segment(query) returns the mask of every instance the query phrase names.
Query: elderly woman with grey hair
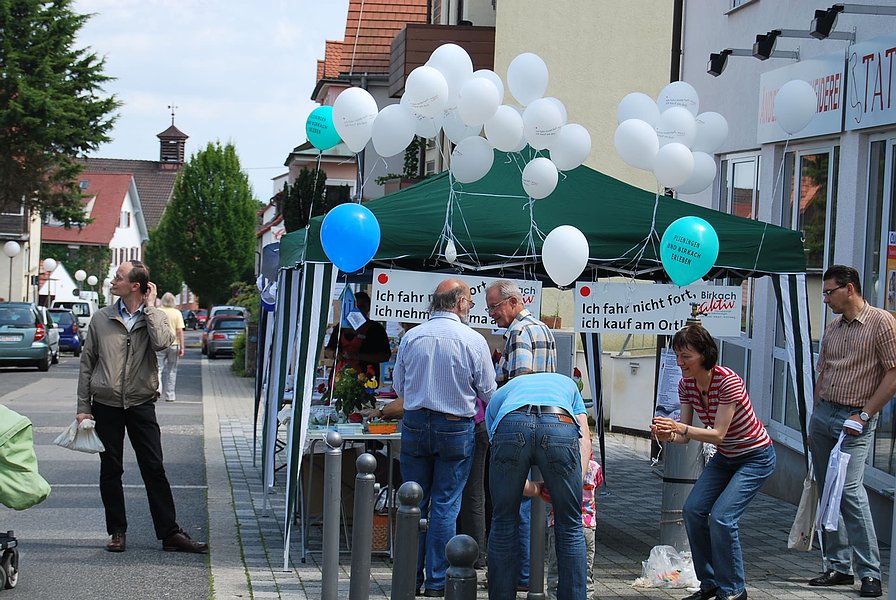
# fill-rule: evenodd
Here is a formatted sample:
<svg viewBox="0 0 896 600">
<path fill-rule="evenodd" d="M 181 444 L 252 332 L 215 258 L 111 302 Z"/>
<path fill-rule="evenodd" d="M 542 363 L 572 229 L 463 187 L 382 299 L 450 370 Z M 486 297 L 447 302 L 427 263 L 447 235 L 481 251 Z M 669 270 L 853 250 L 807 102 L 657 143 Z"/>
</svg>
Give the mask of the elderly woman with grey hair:
<svg viewBox="0 0 896 600">
<path fill-rule="evenodd" d="M 175 336 L 175 343 L 168 348 L 157 353 L 159 373 L 159 393 L 167 402 L 175 402 L 175 389 L 177 374 L 178 361 L 184 354 L 184 332 L 185 326 L 182 313 L 176 306 L 175 296 L 167 291 L 162 297 L 160 310 L 165 314 L 168 324 Z"/>
</svg>

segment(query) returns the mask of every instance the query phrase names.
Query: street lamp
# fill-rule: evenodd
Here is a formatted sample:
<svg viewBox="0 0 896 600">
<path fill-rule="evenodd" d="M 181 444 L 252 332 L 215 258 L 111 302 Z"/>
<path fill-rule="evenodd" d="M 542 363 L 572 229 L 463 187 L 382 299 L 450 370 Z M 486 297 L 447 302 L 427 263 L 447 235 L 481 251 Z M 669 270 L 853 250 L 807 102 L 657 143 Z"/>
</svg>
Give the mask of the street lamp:
<svg viewBox="0 0 896 600">
<path fill-rule="evenodd" d="M 94 286 L 98 283 L 98 279 L 95 275 L 90 275 L 87 279 L 87 283 L 92 287 Z"/>
<path fill-rule="evenodd" d="M 58 264 L 56 260 L 52 258 L 45 258 L 43 261 L 43 269 L 48 274 L 47 285 L 47 306 L 50 306 L 52 297 L 52 284 L 51 273 L 57 268 Z M 39 286 L 38 288 L 38 295 L 39 293 Z M 39 296 L 35 295 L 39 298 Z"/>
<path fill-rule="evenodd" d="M 21 252 L 21 246 L 15 241 L 9 241 L 4 244 L 3 249 L 4 253 L 9 259 L 10 263 L 9 274 L 9 285 L 8 300 L 12 302 L 12 292 L 13 270 L 13 259 Z"/>
</svg>

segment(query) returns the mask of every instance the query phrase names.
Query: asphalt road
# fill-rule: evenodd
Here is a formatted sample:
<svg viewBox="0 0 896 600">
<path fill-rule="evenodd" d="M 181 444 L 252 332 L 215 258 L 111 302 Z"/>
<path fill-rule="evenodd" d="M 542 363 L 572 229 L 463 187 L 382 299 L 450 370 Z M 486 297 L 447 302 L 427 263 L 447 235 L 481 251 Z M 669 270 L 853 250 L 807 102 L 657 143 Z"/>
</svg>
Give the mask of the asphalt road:
<svg viewBox="0 0 896 600">
<path fill-rule="evenodd" d="M 73 421 L 79 361 L 70 354 L 62 354 L 58 365 L 53 365 L 47 374 L 33 369 L 0 368 L 0 402 L 31 419 L 40 471 L 54 489 L 47 501 L 19 513 L 0 506 L 0 530 L 14 530 L 20 545 L 20 576 L 16 589 L 0 592 L 0 598 L 58 598 L 94 600 L 101 598 L 211 598 L 211 572 L 207 556 L 164 552 L 154 534 L 143 484 L 130 446 L 126 443 L 125 491 L 129 522 L 126 553 L 114 554 L 103 549 L 107 538 L 98 486 L 99 457 L 75 452 L 52 445 L 52 440 Z M 208 522 L 206 475 L 203 452 L 202 393 L 198 332 L 187 332 L 187 352 L 179 367 L 176 403 L 158 402 L 157 407 L 167 474 L 172 486 L 181 527 L 196 539 L 207 540 Z"/>
</svg>

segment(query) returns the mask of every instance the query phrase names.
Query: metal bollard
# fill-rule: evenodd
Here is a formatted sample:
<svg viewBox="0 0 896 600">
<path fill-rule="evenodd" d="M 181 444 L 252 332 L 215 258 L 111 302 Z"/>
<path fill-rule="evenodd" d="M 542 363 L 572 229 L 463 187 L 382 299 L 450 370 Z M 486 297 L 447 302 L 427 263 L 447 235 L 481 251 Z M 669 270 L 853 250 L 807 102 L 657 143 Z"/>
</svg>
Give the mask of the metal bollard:
<svg viewBox="0 0 896 600">
<path fill-rule="evenodd" d="M 322 579 L 321 596 L 322 600 L 338 600 L 339 556 L 340 545 L 339 534 L 340 520 L 342 464 L 342 436 L 337 432 L 331 431 L 325 436 L 326 451 L 324 465 L 323 524 L 322 549 Z"/>
<path fill-rule="evenodd" d="M 376 458 L 371 454 L 365 453 L 360 455 L 356 461 L 357 473 L 356 477 L 353 516 L 350 586 L 349 600 L 365 600 L 369 599 L 373 514 L 375 499 L 375 480 Z"/>
<path fill-rule="evenodd" d="M 449 565 L 447 572 L 445 594 L 446 600 L 475 600 L 477 596 L 477 575 L 473 566 L 479 555 L 478 545 L 472 537 L 464 534 L 460 534 L 453 537 L 446 546 L 446 554 Z"/>
<path fill-rule="evenodd" d="M 682 508 L 696 481 L 703 471 L 703 459 L 702 444 L 696 442 L 683 445 L 669 443 L 665 445 L 666 458 L 664 462 L 663 487 L 659 544 L 672 546 L 679 551 L 690 551 L 689 542 L 684 524 Z"/>
<path fill-rule="evenodd" d="M 415 596 L 419 539 L 420 533 L 426 529 L 426 520 L 420 518 L 420 503 L 423 497 L 423 491 L 421 486 L 415 482 L 407 481 L 399 487 L 397 494 L 399 504 L 396 517 L 395 550 L 394 555 L 391 594 L 391 600 L 413 600 Z"/>
<path fill-rule="evenodd" d="M 526 596 L 527 600 L 542 600 L 546 599 L 545 588 L 545 551 L 546 521 L 545 504 L 541 497 L 532 497 L 531 502 L 530 538 L 529 591 Z M 531 475 L 534 481 L 541 481 L 543 478 L 537 466 L 531 466 Z"/>
</svg>

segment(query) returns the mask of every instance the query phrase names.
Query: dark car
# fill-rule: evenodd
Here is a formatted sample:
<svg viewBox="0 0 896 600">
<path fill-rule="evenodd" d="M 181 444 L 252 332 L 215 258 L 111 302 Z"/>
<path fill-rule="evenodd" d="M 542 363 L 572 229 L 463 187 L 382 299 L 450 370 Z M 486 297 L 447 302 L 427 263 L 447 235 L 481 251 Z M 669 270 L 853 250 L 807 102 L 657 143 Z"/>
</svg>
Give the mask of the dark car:
<svg viewBox="0 0 896 600">
<path fill-rule="evenodd" d="M 199 324 L 196 312 L 192 310 L 186 309 L 181 310 L 184 321 L 185 329 L 195 330 L 198 328 Z"/>
<path fill-rule="evenodd" d="M 35 366 L 41 371 L 48 371 L 53 357 L 48 332 L 48 327 L 37 307 L 33 303 L 17 302 L 1 302 L 0 307 L 0 365 L 23 366 Z"/>
<path fill-rule="evenodd" d="M 79 330 L 79 325 L 77 319 L 70 309 L 53 308 L 48 310 L 59 328 L 60 334 L 60 349 L 63 351 L 71 351 L 76 358 L 81 355 L 82 342 Z"/>
<path fill-rule="evenodd" d="M 207 354 L 209 359 L 214 359 L 220 353 L 224 352 L 229 353 L 233 353 L 233 341 L 235 337 L 246 329 L 246 319 L 240 317 L 220 316 L 216 316 L 212 320 L 208 333 L 207 345 Z"/>
<path fill-rule="evenodd" d="M 200 309 L 196 311 L 197 323 L 199 328 L 205 328 L 207 324 L 208 316 L 208 311 L 205 309 Z"/>
</svg>

